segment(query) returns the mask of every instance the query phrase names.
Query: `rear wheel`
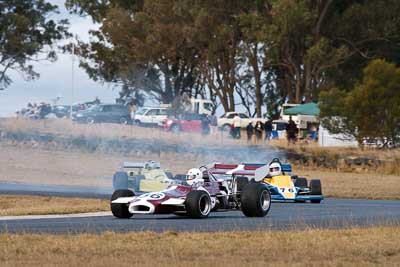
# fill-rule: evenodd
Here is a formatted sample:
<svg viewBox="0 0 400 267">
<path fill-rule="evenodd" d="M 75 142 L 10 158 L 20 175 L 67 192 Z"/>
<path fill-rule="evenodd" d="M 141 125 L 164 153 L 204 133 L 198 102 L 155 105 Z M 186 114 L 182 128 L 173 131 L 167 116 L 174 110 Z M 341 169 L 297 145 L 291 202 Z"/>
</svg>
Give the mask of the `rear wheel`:
<svg viewBox="0 0 400 267">
<path fill-rule="evenodd" d="M 254 183 L 255 184 L 248 184 L 243 190 L 241 197 L 241 209 L 245 216 L 250 217 L 262 217 L 266 216 L 270 209 L 271 205 L 271 198 L 270 193 L 266 185 Z"/>
<path fill-rule="evenodd" d="M 115 217 L 120 218 L 126 219 L 132 217 L 133 214 L 129 212 L 127 203 L 112 203 L 112 201 L 117 199 L 121 197 L 133 197 L 134 193 L 130 190 L 124 189 L 120 189 L 122 190 L 117 190 L 112 194 L 110 204 L 111 209 L 112 213 Z"/>
<path fill-rule="evenodd" d="M 318 179 L 312 179 L 310 182 L 310 195 L 322 195 L 322 190 L 321 181 Z M 311 203 L 320 203 L 321 201 L 321 199 L 310 199 Z"/>
<path fill-rule="evenodd" d="M 189 217 L 194 218 L 207 218 L 211 210 L 211 201 L 210 197 L 208 193 L 202 190 L 195 190 L 197 191 L 193 191 L 188 194 L 185 203 L 186 213 Z"/>
</svg>

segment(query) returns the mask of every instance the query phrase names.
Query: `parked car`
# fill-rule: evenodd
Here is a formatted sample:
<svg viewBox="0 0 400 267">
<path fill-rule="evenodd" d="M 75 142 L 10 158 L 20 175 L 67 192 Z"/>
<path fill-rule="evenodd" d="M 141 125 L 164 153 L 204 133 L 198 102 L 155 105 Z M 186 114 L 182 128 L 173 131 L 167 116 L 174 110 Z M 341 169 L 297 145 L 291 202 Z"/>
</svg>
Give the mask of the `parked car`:
<svg viewBox="0 0 400 267">
<path fill-rule="evenodd" d="M 102 104 L 98 105 L 94 105 L 87 109 L 88 110 L 79 111 L 73 116 L 73 120 L 90 124 L 102 122 L 112 122 L 116 123 L 127 124 L 131 123 L 130 112 L 129 107 L 119 104 Z"/>
<path fill-rule="evenodd" d="M 168 117 L 169 109 L 165 107 L 145 107 L 140 109 L 134 114 L 134 115 L 132 119 L 134 124 L 141 125 L 153 125 L 157 126 L 158 125 L 164 120 Z"/>
<path fill-rule="evenodd" d="M 186 113 L 176 116 L 172 116 L 162 121 L 160 126 L 166 130 L 166 131 L 170 131 L 175 133 L 184 132 L 190 132 L 203 133 L 202 120 L 204 117 L 204 115 L 200 115 L 195 113 Z"/>
<path fill-rule="evenodd" d="M 240 118 L 240 122 L 241 128 L 246 128 L 250 121 L 252 121 L 254 125 L 257 121 L 262 121 L 260 122 L 265 123 L 266 119 L 264 118 L 252 118 L 247 115 L 248 114 L 237 112 L 227 112 L 219 118 L 218 119 L 218 127 L 223 129 L 224 130 L 229 131 L 231 126 L 233 123 L 234 118 L 237 113 Z"/>
</svg>

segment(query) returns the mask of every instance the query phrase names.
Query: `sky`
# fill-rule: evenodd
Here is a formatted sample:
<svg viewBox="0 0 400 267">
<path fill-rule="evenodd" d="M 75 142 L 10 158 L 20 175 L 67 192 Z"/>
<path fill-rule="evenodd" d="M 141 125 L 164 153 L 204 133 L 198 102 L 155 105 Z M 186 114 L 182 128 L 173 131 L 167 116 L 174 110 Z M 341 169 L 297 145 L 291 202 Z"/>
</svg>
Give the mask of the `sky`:
<svg viewBox="0 0 400 267">
<path fill-rule="evenodd" d="M 28 102 L 34 103 L 47 102 L 51 103 L 54 98 L 61 97 L 58 104 L 65 104 L 76 103 L 93 100 L 97 95 L 102 102 L 114 102 L 118 95 L 118 89 L 111 85 L 105 85 L 91 80 L 83 69 L 79 68 L 77 58 L 75 59 L 74 70 L 74 85 L 72 88 L 72 56 L 66 54 L 58 53 L 58 60 L 55 62 L 44 61 L 32 63 L 36 72 L 40 73 L 40 78 L 33 81 L 27 81 L 18 73 L 12 72 L 6 73 L 12 78 L 13 83 L 4 90 L 0 92 L 0 116 L 14 116 L 16 111 L 26 106 Z M 71 15 L 66 11 L 63 0 L 49 0 L 48 2 L 58 5 L 60 14 L 52 16 L 52 19 L 58 20 L 66 17 L 70 23 L 70 32 L 78 36 L 80 40 L 88 41 L 89 37 L 88 30 L 95 29 L 99 26 L 93 23 L 89 17 L 83 18 L 76 15 Z"/>
</svg>

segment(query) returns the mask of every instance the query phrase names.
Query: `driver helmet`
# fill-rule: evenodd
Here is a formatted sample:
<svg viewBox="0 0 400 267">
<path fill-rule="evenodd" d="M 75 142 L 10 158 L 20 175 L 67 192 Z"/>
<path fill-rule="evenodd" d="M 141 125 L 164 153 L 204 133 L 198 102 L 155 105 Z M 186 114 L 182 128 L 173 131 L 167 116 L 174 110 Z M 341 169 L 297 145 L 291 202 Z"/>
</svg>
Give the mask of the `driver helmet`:
<svg viewBox="0 0 400 267">
<path fill-rule="evenodd" d="M 197 168 L 191 168 L 187 173 L 186 178 L 186 182 L 190 185 L 194 185 L 192 184 L 204 182 L 203 178 L 203 174 L 201 170 Z"/>
<path fill-rule="evenodd" d="M 269 173 L 271 176 L 275 176 L 280 175 L 282 174 L 281 167 L 280 163 L 276 162 L 272 162 L 269 166 Z"/>
</svg>

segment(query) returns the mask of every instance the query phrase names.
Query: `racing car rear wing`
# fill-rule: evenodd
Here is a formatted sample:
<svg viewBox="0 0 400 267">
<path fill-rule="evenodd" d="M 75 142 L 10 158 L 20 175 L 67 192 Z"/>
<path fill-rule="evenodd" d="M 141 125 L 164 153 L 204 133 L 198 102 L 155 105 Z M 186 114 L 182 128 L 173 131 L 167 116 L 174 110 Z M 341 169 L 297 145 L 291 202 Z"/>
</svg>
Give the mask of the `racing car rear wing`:
<svg viewBox="0 0 400 267">
<path fill-rule="evenodd" d="M 266 177 L 269 172 L 268 165 L 263 163 L 254 163 L 232 164 L 228 164 L 216 163 L 210 166 L 209 171 L 213 174 L 228 175 L 245 176 L 249 176 L 254 177 L 255 180 L 258 181 Z M 291 165 L 287 163 L 281 164 L 282 172 L 291 172 L 292 170 Z"/>
<path fill-rule="evenodd" d="M 141 168 L 150 169 L 160 169 L 160 163 L 158 162 L 153 161 L 149 160 L 150 161 L 142 162 L 123 162 L 122 167 L 123 168 L 138 168 L 143 169 Z"/>
</svg>

